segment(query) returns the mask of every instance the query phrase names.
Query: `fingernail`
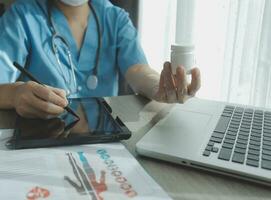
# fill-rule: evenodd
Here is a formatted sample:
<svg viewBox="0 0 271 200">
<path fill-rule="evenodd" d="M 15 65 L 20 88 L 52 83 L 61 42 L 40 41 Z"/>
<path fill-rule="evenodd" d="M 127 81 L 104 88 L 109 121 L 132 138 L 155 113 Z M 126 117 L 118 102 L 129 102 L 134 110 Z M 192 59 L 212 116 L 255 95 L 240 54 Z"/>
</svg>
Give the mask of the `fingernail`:
<svg viewBox="0 0 271 200">
<path fill-rule="evenodd" d="M 165 70 L 167 68 L 170 67 L 171 64 L 169 62 L 165 62 L 164 67 Z"/>
<path fill-rule="evenodd" d="M 177 69 L 179 74 L 180 73 L 185 73 L 185 71 L 184 67 L 180 66 L 182 67 L 178 67 Z"/>
<path fill-rule="evenodd" d="M 69 103 L 67 99 L 65 99 L 65 103 L 64 106 L 66 107 Z"/>
<path fill-rule="evenodd" d="M 68 93 L 64 90 L 62 88 L 60 92 L 62 93 L 60 93 L 63 98 L 66 98 L 67 94 Z"/>
</svg>

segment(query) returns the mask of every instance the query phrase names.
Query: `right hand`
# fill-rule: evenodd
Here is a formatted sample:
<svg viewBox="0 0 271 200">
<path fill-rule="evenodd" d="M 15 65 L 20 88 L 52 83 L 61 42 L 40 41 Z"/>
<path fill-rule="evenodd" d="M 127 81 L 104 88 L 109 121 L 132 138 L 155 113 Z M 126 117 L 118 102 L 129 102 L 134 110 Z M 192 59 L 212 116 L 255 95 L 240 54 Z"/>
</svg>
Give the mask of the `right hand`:
<svg viewBox="0 0 271 200">
<path fill-rule="evenodd" d="M 64 112 L 64 108 L 69 104 L 66 98 L 66 94 L 64 90 L 47 86 L 45 88 L 44 86 L 32 81 L 24 83 L 18 83 L 14 95 L 13 105 L 17 113 L 21 116 L 27 118 L 39 118 L 46 119 L 50 118 L 55 117 Z"/>
</svg>

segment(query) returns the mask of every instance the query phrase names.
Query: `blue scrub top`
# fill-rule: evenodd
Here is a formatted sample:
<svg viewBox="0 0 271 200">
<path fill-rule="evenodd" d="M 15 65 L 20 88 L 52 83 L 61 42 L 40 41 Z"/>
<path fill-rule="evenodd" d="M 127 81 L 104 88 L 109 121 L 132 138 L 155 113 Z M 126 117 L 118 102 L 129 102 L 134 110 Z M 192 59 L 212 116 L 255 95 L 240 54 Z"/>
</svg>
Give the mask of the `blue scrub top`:
<svg viewBox="0 0 271 200">
<path fill-rule="evenodd" d="M 52 17 L 58 33 L 68 42 L 72 53 L 72 59 L 75 66 L 75 70 L 78 86 L 82 89 L 73 97 L 100 96 L 114 96 L 118 94 L 119 78 L 120 73 L 124 76 L 128 68 L 136 64 L 148 64 L 138 40 L 138 35 L 127 13 L 122 9 L 113 5 L 107 0 L 92 0 L 92 4 L 98 16 L 102 31 L 102 44 L 99 68 L 98 73 L 99 85 L 94 91 L 87 88 L 87 79 L 93 72 L 97 47 L 98 34 L 94 16 L 90 14 L 84 41 L 79 51 L 73 37 L 66 18 L 62 12 L 56 8 L 52 8 Z M 14 82 L 19 79 L 27 82 L 28 78 L 20 76 L 20 72 L 12 66 L 13 61 L 16 61 L 27 68 L 33 75 L 43 83 L 51 86 L 65 89 L 69 89 L 69 85 L 73 83 L 71 73 L 71 68 L 69 64 L 65 46 L 60 40 L 55 40 L 58 47 L 60 60 L 63 66 L 64 71 L 59 68 L 56 58 L 52 50 L 52 30 L 49 24 L 47 8 L 48 0 L 17 0 L 5 14 L 0 19 L 0 84 Z"/>
</svg>

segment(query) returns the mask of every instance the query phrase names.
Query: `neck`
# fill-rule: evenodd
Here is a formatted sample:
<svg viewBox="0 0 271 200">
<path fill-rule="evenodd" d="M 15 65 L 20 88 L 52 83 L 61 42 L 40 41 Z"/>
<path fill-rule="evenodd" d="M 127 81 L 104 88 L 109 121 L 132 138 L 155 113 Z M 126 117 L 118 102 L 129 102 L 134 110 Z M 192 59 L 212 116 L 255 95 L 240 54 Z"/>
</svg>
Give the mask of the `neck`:
<svg viewBox="0 0 271 200">
<path fill-rule="evenodd" d="M 61 10 L 68 20 L 76 19 L 83 20 L 87 19 L 90 12 L 90 10 L 88 4 L 89 3 L 86 3 L 80 6 L 71 6 L 67 5 L 62 2 L 58 0 L 55 0 L 56 6 Z"/>
</svg>

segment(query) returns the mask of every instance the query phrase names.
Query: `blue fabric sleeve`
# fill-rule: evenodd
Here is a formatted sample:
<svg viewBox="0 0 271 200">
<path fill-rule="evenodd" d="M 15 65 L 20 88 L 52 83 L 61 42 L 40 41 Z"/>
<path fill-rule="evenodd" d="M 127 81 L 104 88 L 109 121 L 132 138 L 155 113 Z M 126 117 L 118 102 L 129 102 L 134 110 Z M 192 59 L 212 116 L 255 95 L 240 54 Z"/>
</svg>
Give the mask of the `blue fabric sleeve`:
<svg viewBox="0 0 271 200">
<path fill-rule="evenodd" d="M 133 25 L 131 21 L 127 12 L 126 12 L 122 9 L 120 9 L 120 13 L 119 11 L 117 26 L 118 26 L 117 41 L 117 61 L 120 68 L 122 74 L 125 75 L 128 69 L 132 66 L 136 64 L 147 64 L 147 60 L 144 53 L 142 48 L 139 42 L 137 30 L 136 29 Z"/>
<path fill-rule="evenodd" d="M 29 50 L 29 46 L 27 38 L 25 29 L 23 24 L 23 20 L 20 17 L 19 7 L 18 3 L 14 3 L 5 13 L 0 19 L 0 77 L 0 84 L 15 82 L 19 76 L 20 73 L 14 68 L 12 63 L 15 61 L 24 66 L 26 62 L 26 60 Z"/>
</svg>

